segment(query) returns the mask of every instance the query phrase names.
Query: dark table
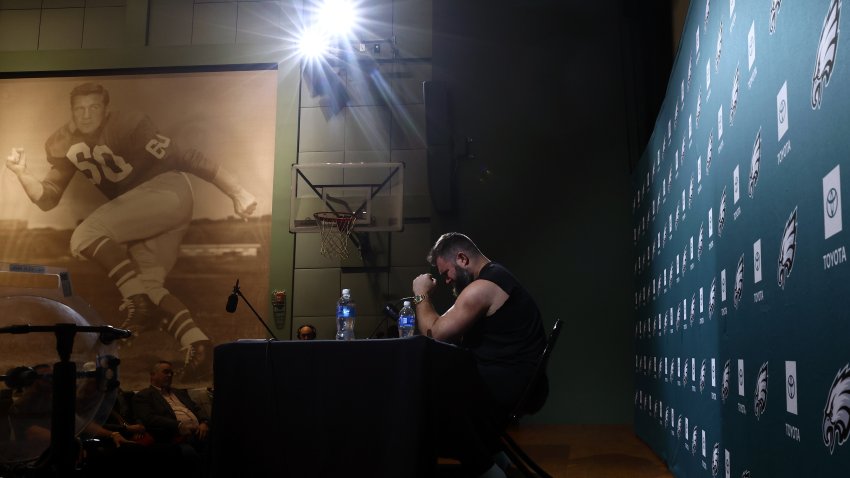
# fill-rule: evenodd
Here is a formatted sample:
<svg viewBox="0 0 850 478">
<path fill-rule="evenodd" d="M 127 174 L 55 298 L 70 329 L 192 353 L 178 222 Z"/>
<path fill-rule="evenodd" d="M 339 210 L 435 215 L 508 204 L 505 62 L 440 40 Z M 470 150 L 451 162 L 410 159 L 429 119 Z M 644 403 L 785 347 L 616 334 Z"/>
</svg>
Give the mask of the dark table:
<svg viewBox="0 0 850 478">
<path fill-rule="evenodd" d="M 462 397 L 465 380 L 475 370 L 471 354 L 453 346 L 420 336 L 403 339 L 345 341 L 243 341 L 221 345 L 215 348 L 212 430 L 212 470 L 215 477 L 249 476 L 324 477 L 432 477 L 436 464 L 433 418 L 448 397 Z"/>
</svg>

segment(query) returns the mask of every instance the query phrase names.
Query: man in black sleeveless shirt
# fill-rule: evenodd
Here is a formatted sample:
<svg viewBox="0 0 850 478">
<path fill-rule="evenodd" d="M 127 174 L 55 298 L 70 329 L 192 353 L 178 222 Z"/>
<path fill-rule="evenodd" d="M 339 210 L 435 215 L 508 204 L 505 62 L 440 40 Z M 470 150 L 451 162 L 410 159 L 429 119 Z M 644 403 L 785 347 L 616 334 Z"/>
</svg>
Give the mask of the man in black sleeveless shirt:
<svg viewBox="0 0 850 478">
<path fill-rule="evenodd" d="M 475 411 L 485 410 L 484 418 L 497 428 L 505 425 L 510 411 L 516 403 L 534 372 L 535 363 L 545 346 L 545 335 L 539 310 L 533 299 L 506 268 L 489 260 L 467 236 L 454 232 L 441 235 L 428 254 L 428 260 L 436 268 L 444 282 L 454 288 L 456 302 L 443 315 L 438 314 L 429 299 L 429 293 L 438 283 L 430 274 L 422 274 L 413 281 L 413 291 L 415 295 L 417 326 L 421 334 L 440 340 L 458 342 L 474 354 L 483 389 L 476 399 Z M 501 476 L 491 460 L 481 459 L 473 452 L 466 454 L 466 468 L 474 474 L 490 471 L 496 474 L 480 476 Z M 475 428 L 485 448 L 492 449 L 492 441 L 480 427 Z M 482 469 L 486 465 L 490 466 L 490 470 Z"/>
</svg>

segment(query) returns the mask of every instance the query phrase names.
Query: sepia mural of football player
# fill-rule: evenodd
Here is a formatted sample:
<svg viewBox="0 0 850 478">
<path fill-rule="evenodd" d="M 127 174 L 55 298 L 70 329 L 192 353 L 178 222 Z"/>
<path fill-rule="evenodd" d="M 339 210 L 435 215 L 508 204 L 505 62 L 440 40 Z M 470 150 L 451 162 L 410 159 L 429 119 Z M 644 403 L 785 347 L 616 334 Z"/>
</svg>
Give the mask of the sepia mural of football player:
<svg viewBox="0 0 850 478">
<path fill-rule="evenodd" d="M 193 148 L 182 150 L 143 114 L 109 110 L 109 92 L 99 84 L 83 83 L 70 92 L 71 120 L 52 134 L 45 143 L 46 158 L 51 168 L 41 180 L 27 170 L 26 154 L 22 148 L 14 148 L 6 161 L 7 168 L 14 172 L 30 200 L 45 212 L 56 207 L 72 178 L 79 171 L 109 200 L 88 215 L 75 229 L 69 242 L 73 256 L 90 260 L 100 265 L 124 297 L 120 309 L 125 315 L 121 327 L 133 330 L 135 335 L 158 328 L 170 333 L 185 352 L 185 363 L 179 375 L 182 382 L 191 382 L 209 379 L 212 369 L 212 342 L 194 321 L 188 307 L 164 287 L 165 278 L 177 260 L 180 243 L 189 226 L 193 212 L 193 193 L 187 172 L 213 184 L 232 199 L 235 213 L 244 219 L 250 216 L 258 206 L 255 197 L 238 184 L 234 175 Z"/>
</svg>

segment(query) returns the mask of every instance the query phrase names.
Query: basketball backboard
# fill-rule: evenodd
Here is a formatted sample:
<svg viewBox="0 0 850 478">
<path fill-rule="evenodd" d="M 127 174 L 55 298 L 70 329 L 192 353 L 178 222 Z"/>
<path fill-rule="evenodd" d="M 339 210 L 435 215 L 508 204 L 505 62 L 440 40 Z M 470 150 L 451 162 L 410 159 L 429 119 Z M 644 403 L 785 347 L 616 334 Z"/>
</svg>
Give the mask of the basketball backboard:
<svg viewBox="0 0 850 478">
<path fill-rule="evenodd" d="M 354 213 L 356 217 L 354 231 L 402 231 L 403 182 L 404 164 L 396 162 L 386 163 L 330 163 L 296 164 L 292 165 L 290 231 L 295 233 L 304 232 L 320 232 L 314 217 L 315 213 L 328 211 Z"/>
</svg>

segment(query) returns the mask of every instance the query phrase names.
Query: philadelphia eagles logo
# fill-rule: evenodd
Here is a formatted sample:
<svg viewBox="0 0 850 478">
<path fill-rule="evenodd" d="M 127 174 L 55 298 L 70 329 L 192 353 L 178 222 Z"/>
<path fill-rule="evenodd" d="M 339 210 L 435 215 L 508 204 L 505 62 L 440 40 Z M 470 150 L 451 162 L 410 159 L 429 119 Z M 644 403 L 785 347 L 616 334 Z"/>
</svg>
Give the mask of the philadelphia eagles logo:
<svg viewBox="0 0 850 478">
<path fill-rule="evenodd" d="M 709 305 L 708 312 L 710 318 L 712 316 L 716 306 L 716 276 L 712 281 L 710 289 L 709 300 Z"/>
<path fill-rule="evenodd" d="M 748 188 L 749 197 L 752 198 L 754 195 L 754 191 L 759 175 L 761 152 L 761 129 L 759 129 L 754 143 L 752 152 Z"/>
<path fill-rule="evenodd" d="M 680 414 L 678 418 L 677 425 L 677 439 L 681 439 L 683 431 L 683 416 Z"/>
<path fill-rule="evenodd" d="M 695 311 L 696 297 L 694 292 L 691 299 L 690 310 L 689 323 L 691 327 L 693 326 L 695 317 Z"/>
<path fill-rule="evenodd" d="M 669 376 L 670 382 L 673 382 L 675 377 L 675 364 L 673 360 L 671 360 L 670 365 Z"/>
<path fill-rule="evenodd" d="M 664 428 L 666 428 L 670 422 L 669 417 L 670 412 L 669 407 L 665 407 L 664 418 Z"/>
<path fill-rule="evenodd" d="M 736 273 L 736 279 L 734 295 L 734 305 L 736 309 L 737 309 L 742 298 L 743 289 L 744 281 L 744 254 L 742 254 L 739 260 Z"/>
<path fill-rule="evenodd" d="M 679 109 L 679 102 L 677 101 L 675 105 L 674 115 L 673 128 L 677 130 L 678 125 Z"/>
<path fill-rule="evenodd" d="M 678 228 L 679 219 L 680 215 L 680 207 L 678 203 L 677 203 L 675 212 L 675 216 L 674 229 L 677 230 Z"/>
<path fill-rule="evenodd" d="M 701 86 L 698 92 L 698 93 L 698 94 L 696 110 L 695 117 L 695 124 L 697 128 L 699 127 L 699 123 L 701 114 Z"/>
<path fill-rule="evenodd" d="M 699 388 L 700 393 L 702 393 L 705 387 L 706 364 L 706 360 L 704 359 L 703 359 L 701 365 L 700 373 Z"/>
<path fill-rule="evenodd" d="M 735 113 L 737 108 L 739 92 L 740 72 L 739 66 L 736 66 L 736 70 L 733 83 L 732 95 L 731 100 L 729 118 L 729 124 L 732 125 L 734 120 Z"/>
<path fill-rule="evenodd" d="M 692 204 L 694 192 L 694 177 L 693 172 L 690 181 L 689 189 L 688 202 L 688 209 L 692 209 Z"/>
<path fill-rule="evenodd" d="M 668 171 L 667 190 L 666 192 L 669 193 L 671 189 L 672 185 L 672 177 L 673 169 L 671 166 Z"/>
<path fill-rule="evenodd" d="M 687 247 L 686 245 L 683 251 L 682 270 L 682 274 L 686 273 L 687 259 Z"/>
<path fill-rule="evenodd" d="M 721 21 L 718 35 L 717 44 L 717 49 L 715 59 L 715 72 L 719 71 L 719 63 L 721 56 L 722 48 L 723 26 L 723 22 Z"/>
<path fill-rule="evenodd" d="M 838 43 L 839 27 L 839 16 L 841 4 L 840 0 L 832 0 L 829 10 L 825 18 L 818 46 L 815 69 L 813 74 L 811 104 L 813 109 L 820 109 L 822 102 L 823 91 L 829 82 L 834 65 Z"/>
<path fill-rule="evenodd" d="M 698 240 L 698 261 L 701 260 L 701 256 L 703 249 L 703 239 L 704 221 L 700 226 Z"/>
<path fill-rule="evenodd" d="M 718 212 L 718 236 L 722 238 L 722 235 L 725 223 L 726 205 L 726 189 L 725 185 L 721 195 L 720 205 Z"/>
<path fill-rule="evenodd" d="M 764 362 L 760 368 L 758 373 L 754 398 L 754 411 L 757 421 L 763 415 L 766 407 L 768 380 L 768 362 Z"/>
<path fill-rule="evenodd" d="M 725 362 L 721 389 L 721 393 L 722 403 L 726 404 L 725 403 L 728 397 L 729 393 L 730 385 L 731 363 L 731 358 Z"/>
<path fill-rule="evenodd" d="M 681 304 L 677 304 L 677 313 L 675 327 L 676 331 L 678 331 L 681 323 L 682 309 L 682 308 Z"/>
<path fill-rule="evenodd" d="M 840 446 L 844 444 L 850 435 L 850 363 L 846 365 L 838 371 L 828 394 L 828 399 L 824 409 L 823 428 L 823 442 L 829 448 L 830 454 L 833 454 L 836 444 Z"/>
<path fill-rule="evenodd" d="M 712 457 L 712 467 L 711 465 L 712 473 L 712 477 L 716 477 L 719 470 L 719 464 L 720 454 L 719 443 L 715 443 L 713 448 Z"/>
<path fill-rule="evenodd" d="M 698 426 L 695 425 L 693 429 L 692 436 L 691 449 L 692 455 L 695 455 L 696 453 L 698 438 Z"/>
<path fill-rule="evenodd" d="M 706 175 L 708 175 L 711 166 L 713 153 L 713 128 L 709 134 L 707 150 L 706 161 Z"/>
<path fill-rule="evenodd" d="M 785 284 L 791 272 L 793 267 L 797 242 L 796 236 L 797 234 L 797 208 L 795 207 L 788 220 L 785 226 L 781 243 L 780 250 L 778 270 L 778 283 L 780 287 L 784 289 Z"/>
<path fill-rule="evenodd" d="M 684 373 L 682 378 L 682 382 L 683 386 L 686 386 L 688 382 L 689 372 L 689 365 L 690 361 L 687 359 L 685 359 Z"/>
<path fill-rule="evenodd" d="M 781 4 L 781 0 L 771 0 L 770 16 L 769 23 L 769 33 L 772 34 L 775 32 L 776 26 L 776 20 Z"/>
</svg>

